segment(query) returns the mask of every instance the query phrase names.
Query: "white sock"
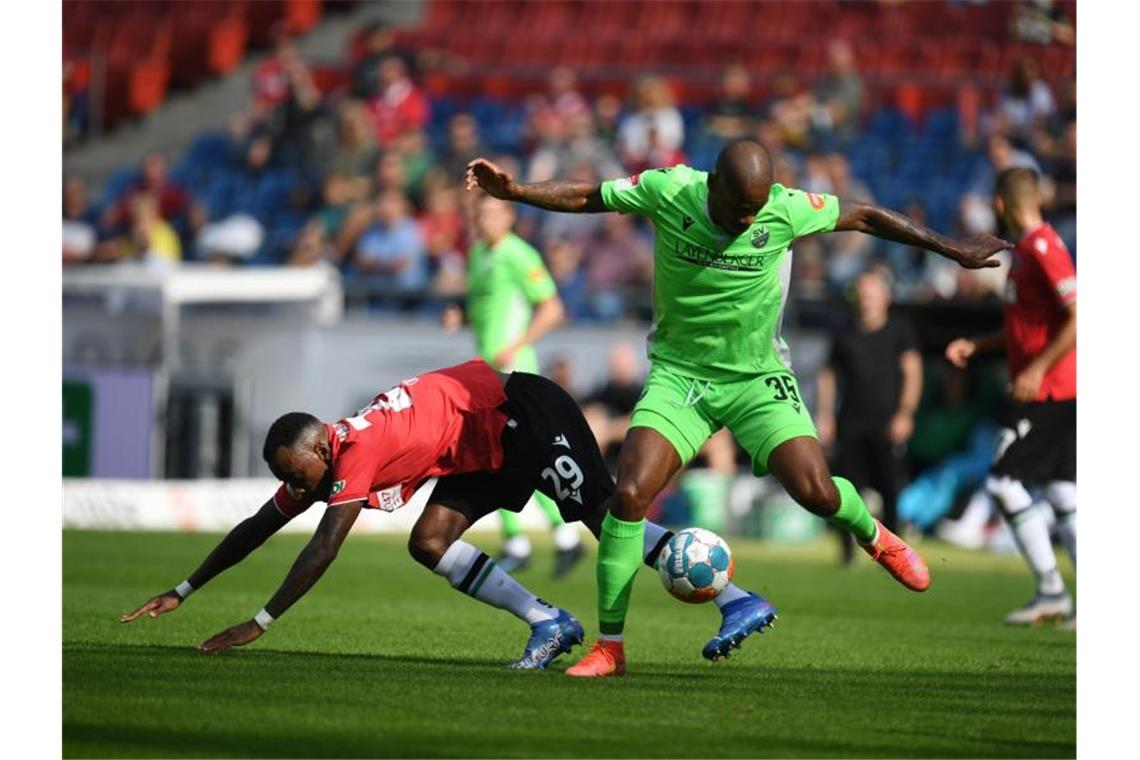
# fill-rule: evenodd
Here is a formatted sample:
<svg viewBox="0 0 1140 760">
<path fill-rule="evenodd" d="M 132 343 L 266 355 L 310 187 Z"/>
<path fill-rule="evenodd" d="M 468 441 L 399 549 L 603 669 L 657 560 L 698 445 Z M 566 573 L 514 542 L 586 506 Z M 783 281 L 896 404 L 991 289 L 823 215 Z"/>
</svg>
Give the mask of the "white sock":
<svg viewBox="0 0 1140 760">
<path fill-rule="evenodd" d="M 749 595 L 747 592 L 730 582 L 728 586 L 713 600 L 718 608 L 722 608 L 726 605 L 732 602 Z"/>
<path fill-rule="evenodd" d="M 556 549 L 563 551 L 569 550 L 575 547 L 581 542 L 580 533 L 577 524 L 564 523 L 555 527 L 553 531 L 553 541 Z"/>
<path fill-rule="evenodd" d="M 512 536 L 505 541 L 503 548 L 504 553 L 513 556 L 522 558 L 529 557 L 532 550 L 531 543 L 528 536 L 524 534 Z"/>
<path fill-rule="evenodd" d="M 965 509 L 957 522 L 962 526 L 980 532 L 988 523 L 995 507 L 992 496 L 984 489 L 978 489 L 971 497 Z"/>
<path fill-rule="evenodd" d="M 646 565 L 652 568 L 656 567 L 657 558 L 664 547 L 667 539 L 672 536 L 673 532 L 658 524 L 647 520 L 644 533 L 643 548 L 643 559 Z"/>
<path fill-rule="evenodd" d="M 615 635 L 599 634 L 598 638 L 602 641 L 619 642 L 623 642 L 623 635 L 619 634 Z"/>
<path fill-rule="evenodd" d="M 1076 516 L 1077 496 L 1076 483 L 1072 481 L 1053 481 L 1046 489 L 1045 494 L 1053 508 L 1057 521 L 1057 532 L 1075 567 L 1076 563 Z"/>
<path fill-rule="evenodd" d="M 990 477 L 987 481 L 987 488 L 997 501 L 1012 531 L 1019 548 L 1037 579 L 1038 592 L 1042 594 L 1057 594 L 1065 591 L 1064 582 L 1058 570 L 1049 532 L 1048 519 L 1044 511 L 1038 507 L 1020 482 L 1007 477 Z"/>
<path fill-rule="evenodd" d="M 463 541 L 455 541 L 432 571 L 447 578 L 454 588 L 492 606 L 506 610 L 530 624 L 553 619 L 558 615 L 558 609 L 538 598 L 495 564 L 489 556 Z"/>
</svg>

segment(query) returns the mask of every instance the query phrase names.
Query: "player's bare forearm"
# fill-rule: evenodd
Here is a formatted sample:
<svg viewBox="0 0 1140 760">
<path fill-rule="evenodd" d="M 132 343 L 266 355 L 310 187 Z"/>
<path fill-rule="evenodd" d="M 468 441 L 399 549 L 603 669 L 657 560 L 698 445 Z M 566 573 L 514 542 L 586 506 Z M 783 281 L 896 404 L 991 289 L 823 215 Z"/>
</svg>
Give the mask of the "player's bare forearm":
<svg viewBox="0 0 1140 760">
<path fill-rule="evenodd" d="M 565 318 L 565 308 L 559 296 L 553 296 L 536 304 L 532 319 L 527 329 L 519 341 L 519 347 L 533 344 L 540 338 L 561 324 Z"/>
<path fill-rule="evenodd" d="M 518 183 L 510 172 L 483 158 L 477 158 L 468 164 L 466 186 L 468 190 L 479 187 L 492 196 L 504 200 L 519 202 L 548 210 L 563 212 L 596 213 L 608 210 L 602 200 L 600 184 L 595 183 L 558 180 L 526 184 Z"/>
<path fill-rule="evenodd" d="M 1006 336 L 1004 327 L 994 332 L 971 339 L 975 345 L 975 353 L 979 355 L 998 353 L 1004 350 L 1006 345 Z"/>
<path fill-rule="evenodd" d="M 902 386 L 897 411 L 902 414 L 913 416 L 919 405 L 922 392 L 922 360 L 919 351 L 911 349 L 903 352 L 900 358 L 900 367 L 902 378 Z"/>
<path fill-rule="evenodd" d="M 516 185 L 512 200 L 552 211 L 588 213 L 600 213 L 608 210 L 602 201 L 600 185 L 593 183 L 557 180 L 538 183 Z"/>
<path fill-rule="evenodd" d="M 281 615 L 307 592 L 317 581 L 336 557 L 340 547 L 360 512 L 363 501 L 328 507 L 315 534 L 294 563 L 283 583 L 265 607 L 266 611 L 275 618 Z"/>
<path fill-rule="evenodd" d="M 934 231 L 901 213 L 875 205 L 843 202 L 836 226 L 836 231 L 858 231 L 880 238 L 918 247 L 937 253 L 956 262 L 966 268 L 984 268 L 1000 266 L 1000 262 L 992 257 L 999 252 L 1013 247 L 1011 243 L 990 235 L 984 234 L 961 240 L 952 239 Z"/>
<path fill-rule="evenodd" d="M 1033 360 L 1043 371 L 1047 371 L 1072 349 L 1076 346 L 1077 330 L 1076 303 L 1066 306 L 1068 317 L 1062 328 L 1039 355 Z"/>
<path fill-rule="evenodd" d="M 217 575 L 241 561 L 287 523 L 288 519 L 279 512 L 272 502 L 268 501 L 253 515 L 235 526 L 211 552 L 187 580 L 194 589 L 199 589 Z"/>
</svg>

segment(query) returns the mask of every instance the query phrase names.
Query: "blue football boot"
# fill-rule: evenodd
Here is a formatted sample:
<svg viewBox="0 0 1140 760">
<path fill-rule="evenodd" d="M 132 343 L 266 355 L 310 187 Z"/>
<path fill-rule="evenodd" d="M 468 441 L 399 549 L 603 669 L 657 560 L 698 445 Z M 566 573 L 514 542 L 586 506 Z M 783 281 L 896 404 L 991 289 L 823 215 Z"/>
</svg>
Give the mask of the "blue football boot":
<svg viewBox="0 0 1140 760">
<path fill-rule="evenodd" d="M 584 638 L 584 632 L 581 623 L 565 610 L 559 610 L 558 616 L 554 619 L 533 624 L 532 631 L 521 658 L 508 667 L 515 669 L 544 669 L 560 655 L 570 651 L 573 646 L 581 644 Z"/>
<path fill-rule="evenodd" d="M 744 639 L 756 631 L 763 633 L 765 628 L 774 626 L 777 616 L 775 607 L 761 596 L 749 592 L 747 596 L 729 603 L 721 609 L 723 620 L 718 634 L 703 647 L 702 654 L 706 659 L 715 660 L 721 657 L 728 657 L 732 649 L 738 648 Z"/>
</svg>

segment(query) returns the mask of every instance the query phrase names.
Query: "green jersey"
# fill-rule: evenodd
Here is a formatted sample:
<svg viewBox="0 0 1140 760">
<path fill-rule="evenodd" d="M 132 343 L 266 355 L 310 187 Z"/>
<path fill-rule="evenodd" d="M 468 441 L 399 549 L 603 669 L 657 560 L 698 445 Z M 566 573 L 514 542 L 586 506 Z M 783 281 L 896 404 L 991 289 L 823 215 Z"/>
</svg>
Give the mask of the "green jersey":
<svg viewBox="0 0 1140 760">
<path fill-rule="evenodd" d="M 522 336 L 530 323 L 534 304 L 555 296 L 556 287 L 537 250 L 515 234 L 509 233 L 491 248 L 482 239 L 474 244 L 469 253 L 468 276 L 468 318 L 475 335 L 479 355 L 488 362 L 501 350 Z M 527 346 L 516 354 L 514 369 L 537 372 L 537 359 L 533 347 Z"/>
<path fill-rule="evenodd" d="M 640 214 L 651 220 L 655 229 L 654 326 L 650 336 L 650 359 L 702 380 L 723 380 L 789 369 L 786 345 L 779 334 L 791 273 L 791 243 L 799 237 L 834 230 L 839 214 L 838 200 L 834 195 L 808 193 L 773 183 L 767 203 L 759 211 L 750 227 L 734 238 L 712 223 L 708 208 L 708 174 L 683 165 L 665 169 L 647 170 L 636 176 L 601 183 L 602 199 L 609 210 Z"/>
</svg>

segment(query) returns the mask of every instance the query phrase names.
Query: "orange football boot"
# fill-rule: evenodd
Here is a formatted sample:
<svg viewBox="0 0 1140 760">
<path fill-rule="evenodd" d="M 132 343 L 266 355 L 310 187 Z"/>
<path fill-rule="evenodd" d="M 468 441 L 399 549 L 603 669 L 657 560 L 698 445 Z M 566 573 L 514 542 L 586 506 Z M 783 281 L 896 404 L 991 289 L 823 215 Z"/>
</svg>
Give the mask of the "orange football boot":
<svg viewBox="0 0 1140 760">
<path fill-rule="evenodd" d="M 622 676 L 625 671 L 625 658 L 623 645 L 621 641 L 598 640 L 593 646 L 590 652 L 564 672 L 567 676 L 586 677 Z"/>
<path fill-rule="evenodd" d="M 877 532 L 876 540 L 869 544 L 860 544 L 865 551 L 897 580 L 909 589 L 919 592 L 925 591 L 930 586 L 930 575 L 927 565 L 920 555 L 901 539 L 883 526 L 880 521 L 876 520 Z"/>
</svg>

